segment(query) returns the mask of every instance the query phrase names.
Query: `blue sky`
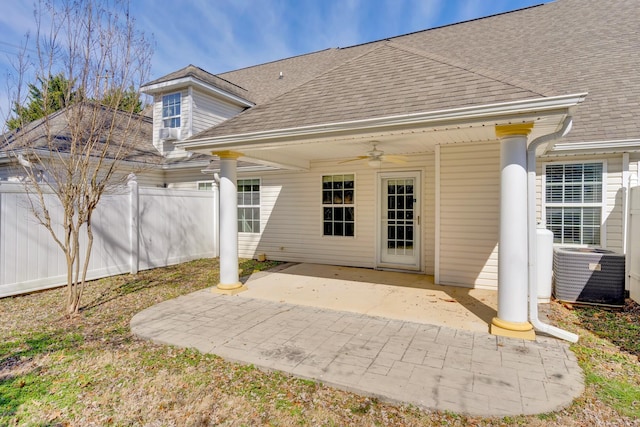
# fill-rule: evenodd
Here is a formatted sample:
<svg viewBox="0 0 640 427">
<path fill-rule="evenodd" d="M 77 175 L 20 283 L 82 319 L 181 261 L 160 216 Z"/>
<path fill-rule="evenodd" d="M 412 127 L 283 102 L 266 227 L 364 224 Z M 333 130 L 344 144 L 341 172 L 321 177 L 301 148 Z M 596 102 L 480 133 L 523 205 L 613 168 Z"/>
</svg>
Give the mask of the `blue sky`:
<svg viewBox="0 0 640 427">
<path fill-rule="evenodd" d="M 550 0 L 131 0 L 132 14 L 137 20 L 138 27 L 155 41 L 150 80 L 193 63 L 213 74 L 332 47 L 343 47 L 458 22 L 548 2 Z M 10 68 L 9 57 L 15 54 L 15 47 L 23 41 L 25 33 L 35 27 L 31 1 L 4 1 L 0 21 L 0 81 L 4 82 Z M 6 87 L 0 87 L 0 118 L 6 114 Z"/>
</svg>

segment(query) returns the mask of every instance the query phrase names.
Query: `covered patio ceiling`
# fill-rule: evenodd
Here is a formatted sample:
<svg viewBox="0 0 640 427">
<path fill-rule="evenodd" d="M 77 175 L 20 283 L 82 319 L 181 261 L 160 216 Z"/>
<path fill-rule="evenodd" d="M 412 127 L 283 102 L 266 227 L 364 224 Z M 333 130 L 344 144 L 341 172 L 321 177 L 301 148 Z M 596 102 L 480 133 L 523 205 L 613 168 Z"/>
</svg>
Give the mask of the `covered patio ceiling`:
<svg viewBox="0 0 640 427">
<path fill-rule="evenodd" d="M 376 144 L 378 149 L 389 155 L 409 155 L 430 152 L 438 145 L 466 142 L 496 141 L 495 125 L 534 123 L 529 140 L 552 133 L 559 129 L 570 108 L 581 102 L 587 94 L 574 94 L 550 98 L 544 98 L 440 111 L 330 124 L 300 128 L 283 129 L 199 139 L 197 136 L 178 144 L 188 150 L 208 154 L 225 151 L 241 152 L 240 160 L 270 167 L 295 170 L 308 170 L 312 161 L 337 161 L 364 155 Z"/>
</svg>

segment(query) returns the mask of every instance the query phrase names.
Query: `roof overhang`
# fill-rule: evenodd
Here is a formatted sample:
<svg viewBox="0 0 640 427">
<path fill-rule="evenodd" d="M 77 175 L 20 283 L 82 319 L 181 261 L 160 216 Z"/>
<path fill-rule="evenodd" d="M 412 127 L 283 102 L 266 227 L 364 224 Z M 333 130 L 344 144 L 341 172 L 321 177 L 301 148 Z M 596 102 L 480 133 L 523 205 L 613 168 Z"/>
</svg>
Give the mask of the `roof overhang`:
<svg viewBox="0 0 640 427">
<path fill-rule="evenodd" d="M 246 108 L 254 106 L 255 104 L 243 98 L 193 77 L 189 76 L 181 78 L 140 87 L 142 92 L 152 95 L 191 86 L 198 88 L 206 92 L 232 103 Z"/>
<path fill-rule="evenodd" d="M 634 153 L 640 152 L 640 139 L 629 139 L 625 140 L 592 141 L 586 142 L 557 142 L 547 149 L 542 157 L 564 156 L 571 155 L 605 154 Z"/>
<path fill-rule="evenodd" d="M 433 151 L 435 145 L 473 141 L 496 141 L 495 125 L 533 122 L 534 126 L 529 140 L 557 131 L 572 108 L 585 100 L 586 92 L 552 97 L 538 98 L 475 106 L 341 122 L 291 128 L 186 140 L 175 144 L 187 150 L 209 154 L 230 149 L 243 153 L 242 160 L 286 169 L 303 170 L 308 169 L 311 161 L 336 159 L 360 155 L 363 151 L 362 143 L 374 140 L 385 144 L 384 151 L 389 154 L 407 154 Z"/>
</svg>

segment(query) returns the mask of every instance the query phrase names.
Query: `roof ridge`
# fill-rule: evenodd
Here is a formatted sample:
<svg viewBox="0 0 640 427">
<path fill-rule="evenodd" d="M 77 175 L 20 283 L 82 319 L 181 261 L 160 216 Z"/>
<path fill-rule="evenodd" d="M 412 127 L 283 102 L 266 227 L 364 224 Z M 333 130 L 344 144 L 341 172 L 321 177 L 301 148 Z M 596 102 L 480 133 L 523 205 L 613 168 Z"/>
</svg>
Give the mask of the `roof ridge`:
<svg viewBox="0 0 640 427">
<path fill-rule="evenodd" d="M 440 55 L 420 49 L 409 46 L 401 43 L 396 40 L 387 40 L 386 45 L 395 48 L 427 58 L 437 62 L 451 66 L 506 84 L 526 90 L 544 97 L 551 96 L 553 92 L 550 87 L 539 85 L 535 85 L 496 71 L 475 66 L 457 60 L 452 58 L 446 58 Z"/>
<path fill-rule="evenodd" d="M 235 69 L 228 70 L 214 75 L 219 76 L 225 74 L 231 74 L 236 72 L 253 68 L 261 67 L 265 65 L 286 61 L 291 59 L 296 58 L 313 55 L 323 52 L 334 50 L 344 49 L 339 47 L 336 48 L 332 47 L 327 48 L 311 52 L 307 52 L 292 56 L 269 61 L 263 63 L 255 64 Z"/>
</svg>

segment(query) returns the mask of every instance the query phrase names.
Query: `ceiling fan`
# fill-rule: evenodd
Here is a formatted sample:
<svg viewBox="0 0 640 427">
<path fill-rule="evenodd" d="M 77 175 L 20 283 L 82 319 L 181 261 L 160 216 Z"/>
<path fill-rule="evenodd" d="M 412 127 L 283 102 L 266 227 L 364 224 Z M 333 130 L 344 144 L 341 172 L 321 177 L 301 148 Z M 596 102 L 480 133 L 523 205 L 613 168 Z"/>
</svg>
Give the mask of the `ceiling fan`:
<svg viewBox="0 0 640 427">
<path fill-rule="evenodd" d="M 406 163 L 406 159 L 404 156 L 396 155 L 385 155 L 384 151 L 377 149 L 377 143 L 372 143 L 372 150 L 366 153 L 368 155 L 359 156 L 355 158 L 339 162 L 341 164 L 357 161 L 363 160 L 367 160 L 369 166 L 374 167 L 380 167 L 383 161 L 389 162 L 397 164 L 402 164 Z"/>
</svg>

